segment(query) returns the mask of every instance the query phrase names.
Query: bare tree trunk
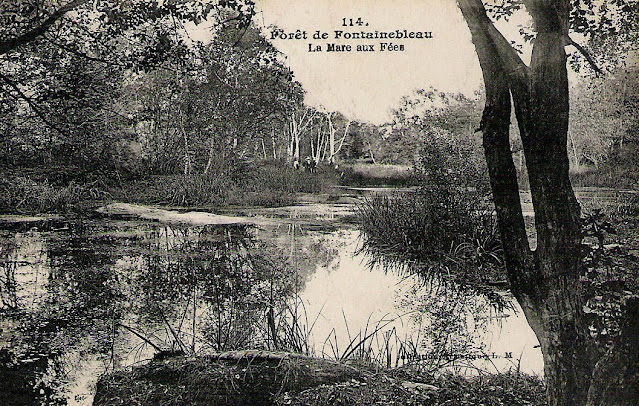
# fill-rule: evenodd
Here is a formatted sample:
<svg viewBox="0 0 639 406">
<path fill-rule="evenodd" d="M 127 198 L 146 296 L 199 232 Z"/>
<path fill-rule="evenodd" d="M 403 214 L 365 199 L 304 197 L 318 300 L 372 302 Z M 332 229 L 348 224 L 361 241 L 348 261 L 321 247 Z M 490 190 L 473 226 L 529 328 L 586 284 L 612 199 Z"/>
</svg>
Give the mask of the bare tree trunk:
<svg viewBox="0 0 639 406">
<path fill-rule="evenodd" d="M 295 112 L 291 113 L 289 125 L 291 136 L 290 153 L 292 154 L 293 166 L 295 167 L 299 167 L 300 157 L 300 145 L 301 135 L 312 122 L 316 112 L 311 110 L 310 108 L 306 108 L 301 118 L 297 122 Z M 312 135 L 310 138 L 312 145 Z"/>
<path fill-rule="evenodd" d="M 183 172 L 185 176 L 189 176 L 191 165 L 191 161 L 189 151 L 189 147 L 188 134 L 185 128 L 184 123 L 184 119 L 181 109 L 178 113 L 180 117 L 180 130 L 183 136 L 184 148 L 184 161 Z"/>
<path fill-rule="evenodd" d="M 571 132 L 569 130 L 568 134 L 570 141 L 572 152 L 573 152 L 574 166 L 577 170 L 580 166 L 580 162 L 579 157 L 577 153 L 576 146 L 574 141 L 574 137 L 573 137 Z"/>
<path fill-rule="evenodd" d="M 376 164 L 376 161 L 374 155 L 372 146 L 370 142 L 367 142 L 369 149 L 369 151 L 372 163 L 375 164 Z"/>
<path fill-rule="evenodd" d="M 287 147 L 287 158 L 291 161 L 293 160 L 294 150 L 294 136 L 293 121 L 295 120 L 291 120 L 288 124 L 288 132 L 290 137 L 289 140 Z"/>
<path fill-rule="evenodd" d="M 312 158 L 316 165 L 319 164 L 321 157 L 321 153 L 323 145 L 323 140 L 324 138 L 321 126 L 321 121 L 320 119 L 320 124 L 318 128 L 317 135 L 317 143 L 315 148 L 313 149 Z M 311 140 L 311 145 L 312 143 L 312 138 Z"/>
<path fill-rule="evenodd" d="M 333 126 L 331 117 L 331 113 L 330 112 L 327 116 L 328 120 L 329 140 L 329 158 L 328 160 L 330 164 L 334 164 L 335 150 L 335 130 Z"/>
<path fill-rule="evenodd" d="M 206 175 L 209 171 L 212 165 L 212 163 L 214 155 L 214 151 L 215 143 L 213 139 L 211 139 L 210 142 L 209 154 L 204 172 L 202 172 Z"/>
<path fill-rule="evenodd" d="M 335 163 L 335 156 L 340 152 L 342 148 L 349 129 L 350 127 L 351 121 L 349 120 L 344 130 L 344 133 L 340 141 L 340 143 L 338 147 L 333 153 L 331 156 L 331 160 L 330 161 L 331 163 Z"/>
<path fill-rule="evenodd" d="M 275 131 L 273 127 L 271 137 L 272 145 L 273 159 L 277 161 L 276 139 L 275 141 Z"/>
<path fill-rule="evenodd" d="M 300 136 L 299 132 L 296 127 L 296 129 L 294 135 L 294 153 L 293 157 L 294 161 L 299 163 L 300 157 Z"/>
<path fill-rule="evenodd" d="M 336 149 L 335 135 L 336 131 L 334 127 L 332 121 L 330 113 L 328 116 L 328 124 L 330 133 L 330 137 L 329 141 L 330 145 L 330 149 L 329 156 L 327 161 L 331 164 L 334 164 L 336 155 L 340 152 L 350 127 L 351 121 L 349 120 L 344 130 L 343 136 L 338 147 Z"/>
</svg>

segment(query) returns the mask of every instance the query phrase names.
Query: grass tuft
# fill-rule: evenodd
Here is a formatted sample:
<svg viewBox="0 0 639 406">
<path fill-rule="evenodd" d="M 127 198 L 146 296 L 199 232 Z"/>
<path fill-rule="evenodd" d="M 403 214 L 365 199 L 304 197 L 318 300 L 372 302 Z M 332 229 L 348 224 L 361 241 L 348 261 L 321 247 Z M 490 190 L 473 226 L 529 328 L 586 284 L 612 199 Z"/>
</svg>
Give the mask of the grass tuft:
<svg viewBox="0 0 639 406">
<path fill-rule="evenodd" d="M 29 177 L 19 177 L 0 179 L 0 213 L 42 213 L 65 212 L 76 209 L 79 203 L 88 200 L 103 200 L 109 198 L 109 193 L 92 183 L 88 184 L 79 184 L 72 181 L 65 186 L 57 186 L 44 181 L 35 181 Z"/>
</svg>

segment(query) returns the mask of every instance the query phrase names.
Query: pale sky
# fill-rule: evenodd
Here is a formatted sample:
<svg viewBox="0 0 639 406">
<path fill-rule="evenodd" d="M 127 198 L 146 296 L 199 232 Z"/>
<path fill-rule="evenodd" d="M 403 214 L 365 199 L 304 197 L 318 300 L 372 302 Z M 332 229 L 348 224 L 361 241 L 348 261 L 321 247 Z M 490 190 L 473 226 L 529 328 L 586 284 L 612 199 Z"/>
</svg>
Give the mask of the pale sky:
<svg viewBox="0 0 639 406">
<path fill-rule="evenodd" d="M 479 65 L 467 26 L 454 0 L 257 0 L 257 14 L 253 21 L 263 28 L 264 35 L 283 53 L 284 59 L 306 91 L 305 103 L 331 111 L 339 111 L 351 118 L 378 124 L 389 121 L 391 109 L 397 107 L 401 98 L 417 89 L 435 88 L 445 92 L 459 92 L 470 95 L 483 87 Z M 366 31 L 392 31 L 400 30 L 432 32 L 432 39 L 381 40 L 334 40 L 334 30 L 355 32 Z M 521 26 L 531 27 L 529 15 L 522 11 L 506 22 L 502 21 L 495 25 L 508 40 L 522 42 L 518 33 Z M 325 52 L 328 42 L 336 44 L 374 44 L 375 52 Z M 309 39 L 271 39 L 272 25 L 292 34 L 297 30 L 306 31 Z M 391 42 L 404 45 L 404 52 L 379 51 L 379 42 Z M 198 29 L 188 30 L 200 41 L 211 35 L 205 24 Z M 355 20 L 360 17 L 368 26 L 342 27 L 343 18 Z M 311 38 L 316 29 L 328 33 L 329 40 L 317 41 Z M 528 64 L 530 57 L 530 44 L 525 44 L 522 59 Z M 323 48 L 321 52 L 308 52 L 309 44 L 320 44 Z M 570 81 L 575 83 L 579 78 L 569 69 Z M 576 52 L 571 46 L 566 52 Z"/>
<path fill-rule="evenodd" d="M 351 118 L 378 124 L 389 121 L 391 109 L 397 107 L 402 96 L 409 95 L 415 90 L 433 87 L 443 92 L 459 92 L 469 95 L 482 88 L 481 73 L 468 28 L 454 0 L 257 0 L 257 14 L 253 21 L 263 29 L 264 35 L 283 53 L 284 62 L 293 70 L 296 80 L 300 82 L 306 91 L 305 103 L 331 111 L 339 111 Z M 364 30 L 393 32 L 397 30 L 432 32 L 433 39 L 380 40 L 334 40 L 334 30 L 357 32 Z M 497 26 L 509 40 L 518 40 L 519 24 L 529 25 L 528 16 L 522 12 L 519 18 Z M 336 44 L 374 44 L 375 52 L 325 52 L 328 42 Z M 297 30 L 306 31 L 309 39 L 271 39 L 272 25 L 292 34 Z M 205 42 L 210 33 L 206 23 L 198 28 L 188 27 L 191 37 Z M 404 45 L 404 52 L 380 51 L 380 41 Z M 360 17 L 368 26 L 343 27 L 343 18 L 356 20 Z M 322 41 L 313 40 L 312 35 L 317 30 L 328 33 L 330 38 Z M 324 49 L 320 52 L 308 52 L 309 44 L 320 44 Z"/>
<path fill-rule="evenodd" d="M 481 74 L 468 29 L 454 0 L 353 0 L 346 2 L 342 0 L 258 0 L 259 12 L 255 19 L 256 23 L 264 26 L 275 25 L 287 32 L 293 32 L 297 29 L 306 30 L 310 36 L 316 30 L 327 31 L 332 39 L 334 30 L 373 31 L 393 31 L 397 29 L 413 31 L 432 31 L 433 39 L 410 39 L 399 42 L 391 40 L 337 41 L 290 40 L 274 39 L 273 43 L 286 57 L 286 61 L 307 92 L 306 100 L 308 104 L 325 107 L 329 111 L 340 111 L 350 117 L 379 124 L 389 119 L 389 110 L 397 104 L 402 96 L 410 94 L 414 89 L 434 87 L 441 91 L 470 93 L 481 88 Z M 325 48 L 326 41 L 341 44 L 375 44 L 375 52 L 354 52 L 345 53 L 329 52 L 308 52 L 308 43 L 320 43 Z M 403 43 L 405 48 L 403 52 L 379 52 L 379 42 Z M 360 18 L 369 26 L 342 28 L 342 18 Z M 267 39 L 270 31 L 266 29 Z"/>
</svg>

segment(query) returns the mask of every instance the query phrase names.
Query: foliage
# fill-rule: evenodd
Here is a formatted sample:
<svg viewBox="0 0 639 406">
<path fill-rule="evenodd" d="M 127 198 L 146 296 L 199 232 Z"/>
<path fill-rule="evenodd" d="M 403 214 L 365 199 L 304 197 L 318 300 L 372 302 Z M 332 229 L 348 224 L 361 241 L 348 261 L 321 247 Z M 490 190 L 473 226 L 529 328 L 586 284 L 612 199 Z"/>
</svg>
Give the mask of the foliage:
<svg viewBox="0 0 639 406">
<path fill-rule="evenodd" d="M 637 136 L 637 126 L 635 118 L 639 109 L 639 102 L 636 89 L 639 82 L 636 67 L 620 70 L 613 75 L 602 78 L 592 78 L 575 88 L 571 93 L 572 113 L 576 118 L 570 122 L 570 129 L 568 141 L 568 154 L 573 172 L 571 178 L 575 186 L 592 186 L 633 189 L 639 182 L 639 174 L 636 170 L 639 147 Z"/>
<path fill-rule="evenodd" d="M 301 102 L 302 92 L 299 83 L 293 81 L 291 71 L 278 61 L 278 53 L 254 27 L 250 26 L 241 32 L 231 28 L 220 29 L 210 43 L 197 48 L 194 52 L 196 61 L 176 72 L 156 71 L 138 75 L 127 86 L 129 109 L 135 120 L 137 138 L 141 145 L 142 166 L 147 171 L 158 174 L 209 172 L 216 163 L 228 159 L 267 159 L 280 151 L 285 140 L 280 139 L 287 112 Z"/>
<path fill-rule="evenodd" d="M 183 80 L 191 76 L 198 46 L 189 39 L 186 25 L 224 14 L 227 23 L 213 22 L 217 26 L 225 25 L 230 31 L 234 27 L 247 27 L 253 12 L 253 1 L 190 2 L 106 1 L 90 2 L 82 0 L 63 2 L 45 0 L 33 2 L 17 0 L 4 3 L 0 15 L 3 23 L 0 29 L 0 58 L 3 67 L 0 73 L 0 127 L 4 135 L 0 141 L 1 169 L 27 167 L 74 166 L 82 171 L 91 170 L 103 176 L 120 177 L 130 171 L 138 169 L 132 162 L 131 142 L 136 140 L 136 117 L 130 109 L 136 102 L 121 84 L 137 73 L 159 70 L 180 73 Z"/>
<path fill-rule="evenodd" d="M 585 204 L 583 222 L 585 255 L 583 265 L 583 291 L 587 301 L 585 312 L 589 320 L 591 336 L 602 353 L 608 350 L 616 341 L 624 318 L 623 307 L 628 298 L 639 294 L 639 260 L 631 248 L 639 244 L 639 235 L 636 231 L 637 223 L 637 204 L 635 195 L 622 195 L 608 201 L 601 199 Z"/>
<path fill-rule="evenodd" d="M 389 196 L 378 195 L 370 199 L 361 206 L 359 212 L 359 224 L 365 236 L 365 248 L 378 256 L 389 256 L 403 262 L 416 263 L 414 269 L 428 278 L 434 274 L 463 285 L 469 284 L 479 288 L 490 283 L 504 280 L 501 253 L 501 247 L 491 206 L 486 202 L 485 186 L 474 184 L 476 172 L 463 170 L 470 163 L 459 158 L 459 154 L 445 154 L 448 143 L 438 144 L 434 142 L 426 149 L 432 153 L 425 155 L 423 166 L 419 171 L 422 177 L 418 190 Z M 450 162 L 455 162 L 455 166 L 449 167 Z"/>
<path fill-rule="evenodd" d="M 573 169 L 578 169 L 582 166 L 594 167 L 596 171 L 604 173 L 610 170 L 615 166 L 621 165 L 631 171 L 636 159 L 637 150 L 636 123 L 635 117 L 639 108 L 639 101 L 636 90 L 639 85 L 639 75 L 636 67 L 617 71 L 614 75 L 603 78 L 590 78 L 571 90 L 571 114 L 576 118 L 570 121 L 569 136 L 569 155 Z"/>
<path fill-rule="evenodd" d="M 65 186 L 52 185 L 46 181 L 39 182 L 26 177 L 16 177 L 0 180 L 0 213 L 49 213 L 64 212 L 79 208 L 78 204 L 86 200 L 98 201 L 110 197 L 107 191 L 93 184 L 78 184 L 72 181 Z"/>
<path fill-rule="evenodd" d="M 455 143 L 468 146 L 473 145 L 473 154 L 478 154 L 481 150 L 475 130 L 481 114 L 481 98 L 478 94 L 470 98 L 460 94 L 452 94 L 439 91 L 432 87 L 428 89 L 420 89 L 411 94 L 402 98 L 397 108 L 392 111 L 393 118 L 392 122 L 381 127 L 382 139 L 379 143 L 377 154 L 381 162 L 415 164 L 423 156 L 423 143 L 431 137 L 445 134 L 449 135 Z"/>
<path fill-rule="evenodd" d="M 70 52 L 83 54 L 98 60 L 130 67 L 145 67 L 166 59 L 168 54 L 185 51 L 186 41 L 176 35 L 179 28 L 184 28 L 185 22 L 198 23 L 215 16 L 222 10 L 227 10 L 227 19 L 243 27 L 247 26 L 254 13 L 254 1 L 196 1 L 172 2 L 104 0 L 97 2 L 81 0 L 63 2 L 46 0 L 31 1 L 13 0 L 3 3 L 2 14 L 3 25 L 0 34 L 0 55 L 19 53 L 26 46 L 40 42 L 48 42 Z M 122 47 L 133 46 L 124 52 Z"/>
<path fill-rule="evenodd" d="M 599 70 L 611 72 L 628 62 L 626 56 L 637 49 L 639 30 L 639 3 L 633 0 L 616 0 L 604 2 L 599 2 L 591 0 L 570 0 L 566 5 L 569 17 L 568 26 L 570 33 L 581 39 L 586 43 L 579 44 L 583 51 L 574 47 L 577 51 L 569 54 L 569 63 L 576 72 L 583 72 L 584 76 L 591 75 Z M 521 12 L 524 7 L 524 2 L 509 0 L 498 3 L 486 3 L 486 10 L 493 20 L 508 20 L 514 15 Z M 520 37 L 525 41 L 533 41 L 537 34 L 529 25 L 519 26 Z M 593 64 L 597 64 L 597 69 L 593 69 Z"/>
<path fill-rule="evenodd" d="M 277 397 L 278 405 L 310 405 L 314 406 L 335 405 L 370 405 L 374 404 L 397 405 L 488 405 L 492 406 L 505 405 L 545 405 L 544 388 L 543 382 L 538 378 L 512 372 L 504 374 L 484 375 L 467 379 L 457 376 L 445 376 L 434 378 L 414 373 L 409 370 L 398 370 L 394 371 L 383 371 L 346 382 L 312 388 L 299 393 L 288 392 Z"/>
<path fill-rule="evenodd" d="M 0 169 L 59 165 L 76 166 L 83 170 L 89 167 L 105 176 L 117 171 L 119 141 L 126 138 L 126 134 L 120 134 L 117 129 L 122 120 L 115 110 L 112 101 L 118 94 L 118 83 L 122 76 L 117 70 L 92 61 L 88 62 L 78 55 L 66 53 L 58 48 L 41 45 L 32 51 L 34 55 L 22 57 L 9 63 L 10 69 L 0 79 L 0 99 L 4 108 L 0 108 L 0 120 L 4 135 L 0 141 L 2 163 Z M 28 100 L 23 99 L 28 92 Z"/>
</svg>

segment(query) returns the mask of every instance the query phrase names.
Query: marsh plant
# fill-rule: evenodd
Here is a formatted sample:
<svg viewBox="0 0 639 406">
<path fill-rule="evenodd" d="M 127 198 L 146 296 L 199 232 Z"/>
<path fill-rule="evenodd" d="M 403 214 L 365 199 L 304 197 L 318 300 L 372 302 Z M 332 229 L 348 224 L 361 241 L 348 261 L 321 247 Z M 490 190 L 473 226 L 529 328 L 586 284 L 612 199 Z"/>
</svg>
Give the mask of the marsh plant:
<svg viewBox="0 0 639 406">
<path fill-rule="evenodd" d="M 390 270 L 420 275 L 415 287 L 403 297 L 402 306 L 411 316 L 414 323 L 420 326 L 417 338 L 405 341 L 401 345 L 406 362 L 430 372 L 462 363 L 483 350 L 475 344 L 486 323 L 482 316 L 494 305 L 500 310 L 509 303 L 492 288 L 496 285 L 501 285 L 505 279 L 501 247 L 492 206 L 489 202 L 489 190 L 485 167 L 474 146 L 465 144 L 442 133 L 431 131 L 426 138 L 422 156 L 415 168 L 415 175 L 420 181 L 418 189 L 399 193 L 373 196 L 359 207 L 359 225 L 363 235 L 362 248 L 376 262 Z"/>
<path fill-rule="evenodd" d="M 492 206 L 489 202 L 489 194 L 485 169 L 480 159 L 473 154 L 471 148 L 456 144 L 455 140 L 442 135 L 433 134 L 427 141 L 420 161 L 414 169 L 421 182 L 417 190 L 387 195 L 375 195 L 359 206 L 359 224 L 363 234 L 363 248 L 381 262 L 391 263 L 412 264 L 411 270 L 427 277 L 435 275 L 450 281 L 483 290 L 485 286 L 504 280 L 501 247 Z"/>
</svg>

